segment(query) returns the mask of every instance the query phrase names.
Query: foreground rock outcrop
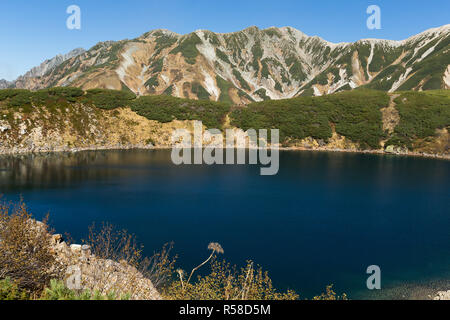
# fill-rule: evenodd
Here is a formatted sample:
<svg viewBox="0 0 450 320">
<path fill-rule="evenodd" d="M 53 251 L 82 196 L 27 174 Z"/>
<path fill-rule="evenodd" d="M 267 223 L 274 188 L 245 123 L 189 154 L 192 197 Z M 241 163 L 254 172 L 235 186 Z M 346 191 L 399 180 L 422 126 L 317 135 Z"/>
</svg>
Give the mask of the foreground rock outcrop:
<svg viewBox="0 0 450 320">
<path fill-rule="evenodd" d="M 69 288 L 83 290 L 97 291 L 105 295 L 114 291 L 118 296 L 125 295 L 130 295 L 130 299 L 135 300 L 161 300 L 161 296 L 153 285 L 150 279 L 144 277 L 141 272 L 134 267 L 130 265 L 125 261 L 118 262 L 99 258 L 92 254 L 89 246 L 73 244 L 69 246 L 66 242 L 64 242 L 61 235 L 53 235 L 52 237 L 54 252 L 56 256 L 56 260 L 64 266 L 66 271 L 64 281 Z"/>
<path fill-rule="evenodd" d="M 442 291 L 438 292 L 435 298 L 433 299 L 436 300 L 450 300 L 450 290 L 446 291 Z"/>
</svg>

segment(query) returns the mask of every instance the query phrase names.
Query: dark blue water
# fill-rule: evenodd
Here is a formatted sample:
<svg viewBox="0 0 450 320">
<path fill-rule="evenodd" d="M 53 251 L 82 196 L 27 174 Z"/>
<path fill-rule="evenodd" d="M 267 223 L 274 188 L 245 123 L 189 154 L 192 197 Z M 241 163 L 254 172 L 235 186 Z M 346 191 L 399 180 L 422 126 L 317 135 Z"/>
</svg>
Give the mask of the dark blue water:
<svg viewBox="0 0 450 320">
<path fill-rule="evenodd" d="M 441 160 L 373 155 L 303 152 L 282 152 L 280 156 L 280 173 L 275 176 L 259 176 L 259 166 L 173 166 L 170 160 L 170 151 L 115 151 L 43 156 L 5 157 L 0 159 L 0 191 L 7 200 L 18 200 L 21 195 L 38 219 L 50 212 L 52 226 L 60 233 L 68 232 L 76 239 L 85 238 L 88 226 L 93 222 L 108 221 L 137 235 L 150 255 L 168 242 L 174 241 L 180 267 L 189 270 L 209 254 L 206 248 L 209 242 L 219 242 L 225 250 L 224 258 L 233 264 L 243 265 L 248 258 L 269 270 L 276 287 L 296 289 L 304 298 L 321 292 L 327 284 L 334 283 L 337 291 L 349 294 L 351 298 L 370 298 L 374 295 L 366 289 L 366 268 L 373 264 L 381 266 L 383 288 L 419 281 L 450 279 L 450 162 Z"/>
</svg>

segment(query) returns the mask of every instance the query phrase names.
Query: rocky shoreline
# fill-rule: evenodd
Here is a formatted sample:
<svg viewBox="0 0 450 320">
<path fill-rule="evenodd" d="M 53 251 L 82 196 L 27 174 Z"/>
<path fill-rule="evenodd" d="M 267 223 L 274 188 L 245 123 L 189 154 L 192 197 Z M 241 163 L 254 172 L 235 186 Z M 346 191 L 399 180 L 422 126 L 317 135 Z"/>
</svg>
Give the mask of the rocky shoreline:
<svg viewBox="0 0 450 320">
<path fill-rule="evenodd" d="M 436 296 L 433 300 L 448 300 L 446 301 L 450 300 L 450 290 L 446 291 L 442 291 L 438 292 Z"/>
<path fill-rule="evenodd" d="M 119 145 L 105 146 L 77 147 L 78 148 L 38 148 L 28 149 L 16 148 L 9 151 L 0 149 L 0 156 L 15 156 L 39 154 L 75 153 L 89 151 L 139 150 L 169 150 L 172 148 L 168 146 L 158 146 L 138 144 L 139 145 Z M 432 158 L 442 160 L 450 160 L 450 154 L 433 154 L 413 152 L 389 152 L 382 150 L 359 150 L 349 149 L 327 148 L 315 148 L 293 147 L 279 147 L 279 151 L 295 151 L 318 152 L 348 153 L 361 154 L 387 155 L 396 156 L 401 156 L 425 158 Z"/>
<path fill-rule="evenodd" d="M 129 294 L 131 300 L 162 300 L 161 296 L 153 285 L 150 279 L 146 278 L 139 270 L 129 264 L 126 260 L 119 261 L 115 261 L 107 259 L 100 259 L 91 253 L 91 247 L 88 245 L 68 244 L 59 233 L 50 235 L 51 246 L 51 250 L 54 255 L 57 262 L 63 267 L 64 273 L 64 283 L 71 289 L 97 291 L 104 295 L 113 292 L 120 294 Z M 31 222 L 42 232 L 47 232 L 43 222 L 32 220 Z"/>
</svg>

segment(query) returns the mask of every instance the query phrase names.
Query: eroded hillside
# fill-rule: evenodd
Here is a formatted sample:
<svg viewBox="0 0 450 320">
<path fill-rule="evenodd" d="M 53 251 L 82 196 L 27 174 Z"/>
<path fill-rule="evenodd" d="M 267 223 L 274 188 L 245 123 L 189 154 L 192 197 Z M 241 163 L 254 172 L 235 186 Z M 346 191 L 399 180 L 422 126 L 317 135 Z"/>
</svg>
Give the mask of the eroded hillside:
<svg viewBox="0 0 450 320">
<path fill-rule="evenodd" d="M 221 34 L 200 30 L 183 36 L 166 30 L 155 30 L 132 40 L 102 42 L 87 51 L 78 49 L 64 56 L 59 56 L 47 61 L 13 83 L 3 82 L 2 87 L 24 88 L 33 90 L 57 86 L 73 86 L 85 89 L 99 88 L 131 91 L 138 95 L 163 94 L 192 99 L 200 99 L 245 104 L 256 101 L 283 99 L 301 96 L 318 96 L 356 88 L 361 86 L 390 92 L 410 90 L 450 89 L 450 24 L 439 28 L 431 29 L 403 41 L 368 39 L 355 42 L 334 44 L 317 37 L 311 37 L 291 27 L 262 29 L 252 27 L 235 33 Z"/>
<path fill-rule="evenodd" d="M 170 147 L 172 134 L 175 129 L 185 128 L 193 132 L 193 120 L 202 120 L 204 128 L 233 129 L 240 134 L 249 129 L 279 129 L 281 147 L 319 150 L 364 151 L 399 153 L 419 153 L 446 156 L 450 155 L 450 91 L 402 92 L 394 94 L 362 89 L 318 97 L 301 97 L 282 100 L 253 103 L 247 106 L 234 106 L 224 103 L 183 99 L 162 95 L 156 95 L 137 97 L 129 92 L 94 89 L 86 91 L 76 88 L 56 88 L 32 92 L 25 90 L 0 90 L 0 153 L 44 152 L 55 151 L 74 151 L 88 149 L 112 149 Z"/>
</svg>

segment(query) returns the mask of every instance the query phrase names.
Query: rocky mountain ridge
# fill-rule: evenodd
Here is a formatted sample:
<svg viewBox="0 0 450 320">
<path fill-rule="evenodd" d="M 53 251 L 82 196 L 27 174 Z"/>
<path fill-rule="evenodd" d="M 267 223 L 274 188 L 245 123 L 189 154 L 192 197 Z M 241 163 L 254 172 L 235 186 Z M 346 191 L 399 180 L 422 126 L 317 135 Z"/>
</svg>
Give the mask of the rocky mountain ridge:
<svg viewBox="0 0 450 320">
<path fill-rule="evenodd" d="M 235 33 L 217 34 L 203 29 L 183 36 L 167 30 L 154 30 L 132 40 L 100 42 L 89 50 L 77 49 L 66 55 L 49 60 L 16 80 L 12 86 L 34 90 L 57 86 L 76 86 L 84 89 L 99 88 L 130 90 L 139 95 L 154 94 L 167 94 L 179 97 L 229 102 L 235 104 L 246 104 L 253 101 L 290 98 L 302 95 L 317 96 L 357 88 L 362 86 L 391 92 L 405 90 L 450 89 L 450 24 L 437 28 L 431 29 L 402 41 L 365 39 L 352 43 L 332 43 L 315 36 L 311 37 L 291 27 L 260 29 L 254 26 Z"/>
</svg>

